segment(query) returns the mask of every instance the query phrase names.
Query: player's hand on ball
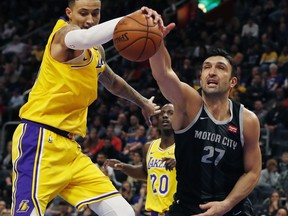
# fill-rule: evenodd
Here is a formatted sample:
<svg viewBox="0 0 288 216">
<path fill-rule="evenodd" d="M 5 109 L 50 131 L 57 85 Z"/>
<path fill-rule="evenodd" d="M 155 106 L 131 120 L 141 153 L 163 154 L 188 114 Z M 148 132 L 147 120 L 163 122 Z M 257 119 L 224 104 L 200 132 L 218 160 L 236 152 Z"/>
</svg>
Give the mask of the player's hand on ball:
<svg viewBox="0 0 288 216">
<path fill-rule="evenodd" d="M 161 107 L 153 102 L 153 101 L 155 97 L 153 95 L 149 100 L 148 98 L 147 104 L 146 102 L 142 108 L 142 113 L 145 119 L 147 124 L 149 127 L 152 126 L 152 125 L 150 117 L 158 114 L 161 112 L 160 108 Z"/>
<path fill-rule="evenodd" d="M 165 27 L 164 22 L 160 14 L 156 13 L 158 12 L 145 6 L 141 8 L 141 12 L 145 14 L 148 17 L 152 17 L 155 24 L 158 24 L 159 29 L 162 31 L 164 37 L 168 34 L 169 34 L 171 30 L 173 30 L 176 26 L 176 24 L 175 23 L 171 23 L 166 26 Z"/>
<path fill-rule="evenodd" d="M 144 5 L 141 9 L 141 12 L 147 16 L 145 17 L 149 17 L 147 18 L 152 17 L 153 19 L 153 21 L 156 25 L 157 23 L 159 27 L 162 28 L 164 27 L 164 23 L 162 18 L 160 14 L 156 13 L 158 12 L 145 6 Z"/>
</svg>

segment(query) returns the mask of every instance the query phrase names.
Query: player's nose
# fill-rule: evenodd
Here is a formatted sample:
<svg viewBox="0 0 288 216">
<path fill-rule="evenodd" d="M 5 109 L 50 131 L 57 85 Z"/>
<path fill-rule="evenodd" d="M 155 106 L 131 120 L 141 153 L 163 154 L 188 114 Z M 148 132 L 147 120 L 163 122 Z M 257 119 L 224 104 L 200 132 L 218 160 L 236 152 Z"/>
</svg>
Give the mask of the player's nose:
<svg viewBox="0 0 288 216">
<path fill-rule="evenodd" d="M 211 67 L 208 74 L 210 75 L 208 76 L 214 76 L 216 73 L 216 68 L 215 67 Z"/>
<path fill-rule="evenodd" d="M 87 25 L 92 26 L 96 24 L 96 21 L 94 20 L 92 15 L 91 14 L 87 16 L 86 23 Z"/>
</svg>

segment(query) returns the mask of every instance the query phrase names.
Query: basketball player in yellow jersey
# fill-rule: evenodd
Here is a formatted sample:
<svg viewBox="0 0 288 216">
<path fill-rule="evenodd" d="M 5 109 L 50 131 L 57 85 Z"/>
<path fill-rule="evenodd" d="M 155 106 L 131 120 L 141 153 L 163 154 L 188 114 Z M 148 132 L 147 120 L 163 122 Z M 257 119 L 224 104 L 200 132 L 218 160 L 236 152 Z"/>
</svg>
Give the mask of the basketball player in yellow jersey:
<svg viewBox="0 0 288 216">
<path fill-rule="evenodd" d="M 151 211 L 151 216 L 164 216 L 166 211 L 168 211 L 169 207 L 172 203 L 174 194 L 176 190 L 176 174 L 175 167 L 176 163 L 174 153 L 175 146 L 174 142 L 173 131 L 171 125 L 171 118 L 175 109 L 172 104 L 167 104 L 163 106 L 159 115 L 159 127 L 161 130 L 161 137 L 146 144 L 143 149 L 144 157 L 142 165 L 138 166 L 134 165 L 126 164 L 114 159 L 110 159 L 106 160 L 105 165 L 121 171 L 127 175 L 138 179 L 147 180 L 147 194 L 145 208 L 147 211 Z"/>
<path fill-rule="evenodd" d="M 69 0 L 66 14 L 69 20 L 60 19 L 56 24 L 48 40 L 38 77 L 29 95 L 28 101 L 20 110 L 21 123 L 17 128 L 13 136 L 13 180 L 12 215 L 20 216 L 29 216 L 44 215 L 47 205 L 57 194 L 79 209 L 87 205 L 100 216 L 133 216 L 134 212 L 130 205 L 120 195 L 111 182 L 92 162 L 87 156 L 82 153 L 80 147 L 74 139 L 75 135 L 86 136 L 86 122 L 88 106 L 97 99 L 97 93 L 98 81 L 112 93 L 137 104 L 140 108 L 149 126 L 151 123 L 148 117 L 159 112 L 159 107 L 153 103 L 153 98 L 147 100 L 126 83 L 123 79 L 116 75 L 106 63 L 102 44 L 112 39 L 114 27 L 121 18 L 114 19 L 98 25 L 100 17 L 101 0 Z M 163 27 L 163 22 L 158 13 L 146 7 L 144 7 L 134 13 L 143 13 L 153 18 L 155 23 Z"/>
</svg>

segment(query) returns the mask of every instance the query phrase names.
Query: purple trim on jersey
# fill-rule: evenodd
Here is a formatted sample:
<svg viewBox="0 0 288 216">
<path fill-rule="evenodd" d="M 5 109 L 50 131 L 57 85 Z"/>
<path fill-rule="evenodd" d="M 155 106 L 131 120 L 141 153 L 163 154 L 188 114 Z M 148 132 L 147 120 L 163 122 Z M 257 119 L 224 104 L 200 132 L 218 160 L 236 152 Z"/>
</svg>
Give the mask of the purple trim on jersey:
<svg viewBox="0 0 288 216">
<path fill-rule="evenodd" d="M 94 201 L 96 202 L 104 198 L 106 198 L 113 195 L 118 194 L 120 193 L 117 191 L 107 194 L 105 194 L 105 195 L 90 199 L 83 201 L 79 203 L 75 206 L 77 208 L 81 205 L 93 202 Z"/>
<path fill-rule="evenodd" d="M 165 216 L 166 215 L 164 211 L 164 213 L 160 213 L 153 211 L 151 211 L 151 216 Z"/>
<path fill-rule="evenodd" d="M 23 124 L 26 129 L 21 136 L 23 135 L 23 137 L 20 141 L 18 145 L 18 151 L 21 153 L 19 158 L 18 158 L 15 170 L 17 174 L 17 181 L 15 185 L 16 192 L 15 197 L 16 197 L 15 210 L 14 215 L 30 215 L 34 208 L 33 199 L 36 205 L 35 208 L 39 215 L 41 214 L 41 210 L 40 206 L 37 201 L 37 195 L 36 197 L 37 189 L 38 169 L 40 153 L 42 148 L 42 136 L 40 141 L 38 144 L 39 135 L 43 134 L 43 129 L 33 125 Z M 39 155 L 36 160 L 37 166 L 35 175 L 33 180 L 34 165 L 37 154 Z M 34 188 L 32 191 L 32 186 Z M 34 191 L 34 194 L 31 193 Z"/>
</svg>

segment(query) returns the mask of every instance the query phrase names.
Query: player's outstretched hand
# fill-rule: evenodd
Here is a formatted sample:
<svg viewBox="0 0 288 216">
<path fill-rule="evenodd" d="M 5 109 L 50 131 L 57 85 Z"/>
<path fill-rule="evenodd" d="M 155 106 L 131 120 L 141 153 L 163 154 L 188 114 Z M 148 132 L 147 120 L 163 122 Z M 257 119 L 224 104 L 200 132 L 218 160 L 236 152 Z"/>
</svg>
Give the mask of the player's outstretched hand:
<svg viewBox="0 0 288 216">
<path fill-rule="evenodd" d="M 156 13 L 158 12 L 145 6 L 141 8 L 141 12 L 145 14 L 148 17 L 152 17 L 154 20 L 155 25 L 157 23 L 159 27 L 163 34 L 163 37 L 165 37 L 170 31 L 174 29 L 176 25 L 175 23 L 171 23 L 166 26 L 164 26 L 164 22 L 160 14 Z"/>
<path fill-rule="evenodd" d="M 162 157 L 162 161 L 165 161 L 165 166 L 166 170 L 169 170 L 170 171 L 174 169 L 176 165 L 176 160 L 173 158 L 164 157 L 163 159 Z"/>
<path fill-rule="evenodd" d="M 153 95 L 149 100 L 148 98 L 147 104 L 146 102 L 142 108 L 142 114 L 144 117 L 148 126 L 151 127 L 152 125 L 150 117 L 158 114 L 161 112 L 160 108 L 161 107 L 153 102 L 153 101 L 155 97 Z"/>
<path fill-rule="evenodd" d="M 121 161 L 114 159 L 107 159 L 104 163 L 104 167 L 108 167 L 109 166 L 114 169 L 117 170 L 122 170 L 122 169 L 124 165 Z"/>
<path fill-rule="evenodd" d="M 158 14 L 158 12 L 152 9 L 145 6 L 144 6 L 140 9 L 141 13 L 142 13 L 146 15 L 146 17 L 151 18 L 149 17 L 153 18 L 155 24 L 158 24 L 159 27 L 162 28 L 164 27 L 164 23 L 162 18 L 160 14 Z"/>
</svg>

